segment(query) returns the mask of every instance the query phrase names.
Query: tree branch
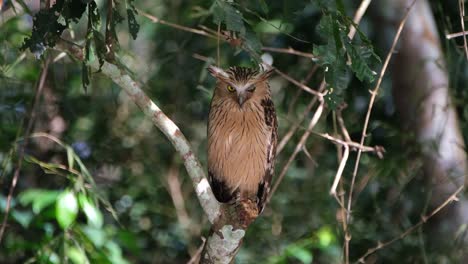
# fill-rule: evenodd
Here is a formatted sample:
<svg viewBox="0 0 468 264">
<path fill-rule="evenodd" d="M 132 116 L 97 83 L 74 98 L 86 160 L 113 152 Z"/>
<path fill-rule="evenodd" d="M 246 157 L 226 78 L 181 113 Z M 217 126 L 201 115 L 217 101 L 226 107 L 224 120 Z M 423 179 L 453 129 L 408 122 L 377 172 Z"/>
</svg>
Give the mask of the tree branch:
<svg viewBox="0 0 468 264">
<path fill-rule="evenodd" d="M 203 170 L 196 156 L 193 152 L 188 141 L 172 120 L 167 117 L 164 113 L 144 92 L 139 84 L 135 81 L 122 69 L 117 65 L 107 62 L 100 66 L 97 60 L 88 63 L 88 66 L 112 79 L 117 84 L 124 89 L 129 96 L 164 134 L 169 140 L 183 160 L 187 171 L 191 179 L 199 201 L 209 220 L 213 225 L 209 236 L 205 244 L 201 257 L 201 263 L 230 263 L 235 256 L 248 226 L 257 216 L 256 204 L 243 204 L 242 212 L 244 215 L 239 216 L 239 209 L 228 205 L 223 205 L 218 202 L 214 196 L 211 188 Z M 76 59 L 83 60 L 83 52 L 80 46 L 63 41 L 58 43 L 59 48 L 68 52 Z"/>
<path fill-rule="evenodd" d="M 188 141 L 172 120 L 168 118 L 166 114 L 146 95 L 139 84 L 135 81 L 123 70 L 116 65 L 105 61 L 100 68 L 99 63 L 96 59 L 95 61 L 88 62 L 88 66 L 112 79 L 117 84 L 129 95 L 133 102 L 139 106 L 147 117 L 149 117 L 152 121 L 168 139 L 182 158 L 187 171 L 193 183 L 198 199 L 210 222 L 214 223 L 215 219 L 219 216 L 220 206 L 213 194 L 210 186 L 204 172 Z M 79 60 L 83 60 L 83 52 L 81 47 L 64 41 L 58 43 L 59 50 L 65 50 L 75 58 Z"/>
</svg>

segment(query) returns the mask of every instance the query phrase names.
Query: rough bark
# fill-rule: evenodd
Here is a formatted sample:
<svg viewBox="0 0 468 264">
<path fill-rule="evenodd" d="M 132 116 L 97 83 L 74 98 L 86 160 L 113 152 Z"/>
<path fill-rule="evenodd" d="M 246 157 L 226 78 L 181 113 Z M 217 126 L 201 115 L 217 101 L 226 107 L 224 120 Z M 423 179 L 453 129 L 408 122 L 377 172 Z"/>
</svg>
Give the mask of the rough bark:
<svg viewBox="0 0 468 264">
<path fill-rule="evenodd" d="M 462 137 L 455 108 L 450 97 L 447 68 L 434 18 L 427 0 L 418 0 L 411 12 L 401 37 L 399 50 L 395 57 L 393 71 L 393 92 L 396 108 L 403 123 L 403 128 L 413 132 L 422 148 L 424 174 L 432 189 L 432 196 L 429 204 L 434 207 L 440 204 L 444 198 L 452 193 L 463 184 L 468 171 L 465 144 Z M 432 230 L 442 234 L 453 241 L 455 233 L 462 223 L 466 223 L 468 219 L 468 202 L 465 198 L 461 198 L 459 203 L 453 203 L 445 213 L 440 215 L 434 225 Z M 386 0 L 386 4 L 394 14 L 403 14 L 405 9 L 411 4 L 411 0 Z M 400 18 L 394 17 L 395 21 Z"/>
</svg>

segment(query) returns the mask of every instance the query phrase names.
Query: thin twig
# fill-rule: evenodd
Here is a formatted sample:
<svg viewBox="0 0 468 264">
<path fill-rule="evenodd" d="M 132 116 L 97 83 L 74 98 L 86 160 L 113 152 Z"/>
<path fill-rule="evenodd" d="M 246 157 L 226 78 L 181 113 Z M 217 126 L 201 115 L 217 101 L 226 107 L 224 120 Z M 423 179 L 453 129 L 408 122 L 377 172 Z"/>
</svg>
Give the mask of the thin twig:
<svg viewBox="0 0 468 264">
<path fill-rule="evenodd" d="M 460 37 L 468 35 L 468 31 L 463 31 L 461 32 L 449 34 L 446 35 L 446 39 L 450 39 L 458 37 Z"/>
<path fill-rule="evenodd" d="M 317 97 L 313 97 L 310 102 L 306 107 L 303 112 L 300 118 L 289 130 L 281 139 L 281 140 L 278 145 L 277 150 L 277 155 L 279 155 L 282 151 L 286 145 L 298 129 L 303 121 L 310 112 L 312 108 L 317 101 Z"/>
<path fill-rule="evenodd" d="M 336 189 L 341 178 L 342 173 L 346 164 L 347 160 L 349 156 L 349 148 L 346 144 L 342 146 L 346 149 L 345 150 L 336 174 L 335 177 L 333 184 L 330 190 L 330 194 L 336 196 Z"/>
<path fill-rule="evenodd" d="M 192 56 L 193 58 L 206 62 L 213 62 L 213 59 L 211 57 L 207 57 L 199 54 L 197 53 L 193 53 Z"/>
<path fill-rule="evenodd" d="M 464 19 L 465 15 L 464 0 L 459 0 L 460 21 L 461 21 L 462 32 L 465 32 L 465 28 Z M 468 60 L 468 48 L 467 41 L 465 36 L 463 36 L 464 49 L 467 60 Z"/>
<path fill-rule="evenodd" d="M 340 127 L 341 132 L 343 136 L 347 142 L 351 142 L 352 141 L 348 131 L 346 128 L 344 120 L 342 116 L 342 112 L 341 109 L 337 111 L 336 110 L 336 115 L 339 127 Z"/>
<path fill-rule="evenodd" d="M 294 160 L 297 155 L 305 144 L 312 131 L 311 131 L 315 126 L 319 120 L 321 116 L 324 106 L 324 104 L 323 99 L 320 99 L 320 104 L 311 120 L 307 129 L 304 133 L 297 145 L 294 151 L 289 158 L 286 164 L 283 168 L 274 185 L 268 197 L 268 201 L 266 202 L 269 202 L 271 198 L 277 189 L 279 185 L 284 177 L 288 169 Z"/>
<path fill-rule="evenodd" d="M 357 10 L 353 19 L 353 22 L 357 25 L 359 24 L 370 3 L 372 1 L 370 0 L 363 0 Z M 353 26 L 352 28 L 351 26 L 349 33 L 348 32 L 348 37 L 351 39 L 353 39 L 356 32 L 356 28 Z"/>
<path fill-rule="evenodd" d="M 284 48 L 265 47 L 262 47 L 263 52 L 264 51 L 268 51 L 272 52 L 281 53 L 290 54 L 302 57 L 305 57 L 313 60 L 316 59 L 317 59 L 317 57 L 310 53 L 303 52 L 295 50 L 290 47 L 286 49 Z"/>
<path fill-rule="evenodd" d="M 176 210 L 176 214 L 179 222 L 183 229 L 187 229 L 187 233 L 191 233 L 190 230 L 190 224 L 191 222 L 186 209 L 184 200 L 185 200 L 182 194 L 181 188 L 181 184 L 179 178 L 179 173 L 177 163 L 173 162 L 168 171 L 167 176 L 167 181 L 169 193 L 174 204 Z"/>
<path fill-rule="evenodd" d="M 314 90 L 308 86 L 296 80 L 290 76 L 276 68 L 277 67 L 270 66 L 271 68 L 275 70 L 275 72 L 282 76 L 282 77 L 295 85 L 300 88 L 309 93 L 319 97 L 323 99 L 324 93 L 318 92 Z"/>
<path fill-rule="evenodd" d="M 318 164 L 313 158 L 309 151 L 308 151 L 306 146 L 304 145 L 302 148 L 302 150 L 304 153 L 309 159 L 316 168 L 318 165 Z"/>
<path fill-rule="evenodd" d="M 156 17 L 140 10 L 138 10 L 141 14 L 149 19 L 155 23 L 159 23 L 165 25 L 181 30 L 208 37 L 218 40 L 229 41 L 225 36 L 214 31 L 215 33 L 208 32 L 207 30 L 201 30 L 183 26 L 163 20 Z M 276 68 L 271 66 L 277 73 L 290 82 L 294 84 L 305 91 L 316 96 L 322 97 L 325 95 L 315 91 L 306 85 L 303 84 Z"/>
<path fill-rule="evenodd" d="M 202 239 L 202 243 L 198 249 L 195 253 L 187 263 L 188 264 L 195 264 L 199 263 L 199 260 L 201 256 L 201 254 L 205 245 L 206 241 L 206 240 L 203 236 Z"/>
<path fill-rule="evenodd" d="M 105 33 L 106 53 L 106 57 L 107 59 L 112 61 L 116 58 L 113 57 L 115 56 L 114 51 L 114 44 L 115 42 L 113 33 L 114 29 L 112 25 L 113 23 L 113 13 L 114 1 L 112 0 L 108 0 L 107 3 L 107 9 L 106 24 Z"/>
<path fill-rule="evenodd" d="M 403 28 L 408 17 L 411 9 L 415 3 L 416 0 L 413 0 L 405 15 L 403 19 L 400 23 L 398 30 L 394 38 L 391 49 L 388 53 L 380 74 L 379 78 L 375 87 L 373 91 L 371 91 L 371 96 L 368 109 L 365 120 L 360 142 L 360 146 L 363 146 L 367 131 L 367 129 L 373 105 L 388 65 Z M 359 166 L 362 150 L 363 149 L 359 148 L 355 164 L 353 171 L 351 183 L 348 196 L 346 214 L 346 219 L 342 220 L 348 222 L 350 218 L 353 195 L 354 186 Z M 345 264 L 349 264 L 349 244 L 351 239 L 351 235 L 348 228 L 344 230 L 345 236 Z M 362 6 L 366 4 L 363 0 Z"/>
<path fill-rule="evenodd" d="M 215 39 L 219 37 L 215 35 L 217 34 L 211 34 L 207 32 L 204 30 L 200 30 L 188 27 L 173 23 L 160 19 L 157 17 L 149 14 L 139 9 L 137 9 L 139 13 L 140 14 L 146 17 L 152 21 L 152 22 L 161 24 L 174 28 L 184 31 L 204 36 Z"/>
<path fill-rule="evenodd" d="M 410 11 L 415 4 L 415 0 L 413 0 L 412 4 L 408 7 L 406 13 L 404 17 L 400 23 L 392 44 L 390 51 L 388 53 L 379 76 L 377 83 L 374 89 L 370 92 L 371 96 L 365 120 L 360 142 L 360 146 L 363 146 L 367 131 L 368 124 L 370 119 L 370 116 L 375 99 L 380 87 L 382 81 L 390 60 L 392 56 L 406 21 L 409 15 Z M 349 219 L 350 215 L 352 200 L 353 190 L 356 177 L 358 170 L 362 150 L 363 149 L 359 148 L 353 172 L 350 190 L 348 198 L 347 211 L 347 219 Z"/>
<path fill-rule="evenodd" d="M 293 110 L 297 103 L 299 98 L 300 98 L 303 91 L 302 89 L 298 89 L 292 99 L 288 106 L 287 115 L 288 116 L 290 116 L 293 111 Z M 304 79 L 301 80 L 301 83 L 305 84 L 308 83 L 319 67 L 319 65 L 318 64 L 314 64 L 309 71 Z"/>
<path fill-rule="evenodd" d="M 360 145 L 359 143 L 352 141 L 344 141 L 335 137 L 332 136 L 327 133 L 322 133 L 312 132 L 313 134 L 327 139 L 335 143 L 343 146 L 347 146 L 351 148 L 351 150 L 360 150 L 363 152 L 371 152 L 375 153 L 378 157 L 383 157 L 383 154 L 385 151 L 383 147 L 379 146 L 369 147 L 371 146 Z"/>
<path fill-rule="evenodd" d="M 345 191 L 343 186 L 344 184 L 342 180 L 338 180 L 340 191 L 338 195 L 333 195 L 340 207 L 339 211 L 341 218 L 342 226 L 345 240 L 347 238 L 349 233 L 348 228 L 348 223 L 346 218 L 345 197 Z M 349 263 L 349 243 L 345 241 L 343 244 L 344 259 L 344 263 L 347 264 Z M 338 111 L 334 111 L 332 116 L 333 118 L 333 127 L 334 135 L 338 135 L 335 137 L 340 137 L 337 126 L 337 113 Z M 338 144 L 336 145 L 337 153 L 337 160 L 342 161 L 343 157 L 343 148 Z M 346 155 L 349 156 L 349 153 Z M 349 146 L 348 149 L 349 151 Z"/>
<path fill-rule="evenodd" d="M 6 204 L 4 217 L 2 224 L 0 228 L 0 243 L 1 243 L 6 227 L 7 222 L 11 206 L 11 202 L 13 195 L 14 190 L 17 184 L 27 144 L 28 144 L 28 139 L 33 127 L 34 122 L 36 117 L 36 111 L 43 89 L 47 77 L 49 65 L 49 60 L 50 59 L 46 58 L 40 76 L 39 80 L 36 87 L 36 91 L 32 106 L 30 115 L 24 135 L 24 140 L 22 145 L 20 146 L 18 154 L 18 163 L 16 168 L 14 174 L 9 191 Z"/>
<path fill-rule="evenodd" d="M 427 215 L 422 216 L 420 221 L 414 225 L 407 229 L 399 235 L 385 242 L 378 242 L 377 246 L 372 248 L 368 249 L 366 253 L 360 257 L 356 263 L 365 263 L 365 258 L 379 250 L 388 246 L 392 244 L 397 241 L 402 239 L 411 233 L 425 223 L 431 218 L 438 213 L 449 204 L 453 201 L 458 201 L 457 195 L 464 189 L 464 186 L 460 186 L 453 194 L 435 209 Z"/>
</svg>

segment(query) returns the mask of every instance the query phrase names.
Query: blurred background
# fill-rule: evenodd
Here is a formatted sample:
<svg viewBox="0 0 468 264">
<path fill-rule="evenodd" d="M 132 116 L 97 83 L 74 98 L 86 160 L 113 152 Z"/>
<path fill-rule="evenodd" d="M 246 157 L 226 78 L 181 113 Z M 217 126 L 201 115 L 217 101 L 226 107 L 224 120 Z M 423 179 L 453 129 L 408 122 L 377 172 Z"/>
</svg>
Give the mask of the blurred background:
<svg viewBox="0 0 468 264">
<path fill-rule="evenodd" d="M 64 6 L 58 11 L 49 8 L 54 2 L 0 0 L 0 199 L 1 219 L 10 208 L 0 248 L 0 263 L 187 263 L 202 244 L 202 238 L 208 235 L 210 225 L 200 206 L 182 161 L 170 143 L 121 88 L 104 75 L 87 69 L 81 62 L 53 47 L 58 37 L 48 32 L 58 25 L 66 25 L 57 31 L 62 38 L 82 46 L 93 45 L 87 52 L 95 59 L 105 56 L 99 45 L 105 37 L 107 19 L 112 9 L 116 61 L 123 65 L 149 96 L 179 127 L 191 144 L 202 165 L 206 169 L 206 121 L 215 80 L 206 71 L 207 66 L 218 62 L 224 68 L 235 65 L 257 67 L 261 59 L 270 60 L 279 71 L 317 91 L 324 77 L 329 91 L 323 115 L 299 151 L 294 152 L 319 104 L 311 103 L 315 97 L 297 87 L 280 74 L 273 75 L 270 82 L 278 116 L 280 140 L 290 135 L 278 157 L 276 171 L 278 176 L 293 154 L 292 161 L 265 211 L 249 228 L 235 263 L 345 263 L 345 233 L 350 234 L 348 262 L 355 262 L 378 243 L 401 238 L 366 258 L 365 263 L 462 263 L 468 254 L 466 241 L 467 204 L 460 193 L 458 202 L 446 206 L 434 217 L 405 235 L 404 231 L 416 225 L 456 191 L 467 172 L 465 143 L 468 138 L 468 70 L 463 37 L 446 38 L 450 34 L 462 31 L 464 1 L 416 1 L 378 92 L 371 114 L 364 143 L 371 147 L 380 146 L 385 149 L 382 159 L 374 152 L 362 152 L 355 183 L 351 186 L 357 151 L 352 147 L 337 192 L 347 206 L 350 188 L 353 192 L 351 217 L 346 219 L 344 211 L 329 192 L 343 154 L 343 148 L 322 135 L 347 140 L 339 120 L 344 123 L 351 140 L 359 144 L 371 95 L 409 1 L 372 1 L 359 24 L 359 31 L 352 41 L 347 36 L 361 1 L 181 1 L 56 1 Z M 197 34 L 194 30 L 217 34 L 219 25 L 222 40 Z M 15 173 L 19 178 L 8 204 L 8 199 Z M 92 3 L 96 4 L 94 16 L 89 15 Z"/>
</svg>

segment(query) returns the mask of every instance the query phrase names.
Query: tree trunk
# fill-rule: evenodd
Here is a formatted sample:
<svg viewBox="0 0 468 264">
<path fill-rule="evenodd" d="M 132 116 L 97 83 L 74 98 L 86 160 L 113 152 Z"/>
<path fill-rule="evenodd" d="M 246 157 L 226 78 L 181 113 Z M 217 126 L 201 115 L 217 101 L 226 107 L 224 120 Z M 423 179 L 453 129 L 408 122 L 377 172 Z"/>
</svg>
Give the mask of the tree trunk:
<svg viewBox="0 0 468 264">
<path fill-rule="evenodd" d="M 467 156 L 465 150 L 465 144 L 461 133 L 455 108 L 450 97 L 448 75 L 445 60 L 435 22 L 429 5 L 426 0 L 419 0 L 414 4 L 401 36 L 398 52 L 394 57 L 393 78 L 393 93 L 397 111 L 403 122 L 403 128 L 414 133 L 423 153 L 423 165 L 425 178 L 429 183 L 432 190 L 432 195 L 429 202 L 431 207 L 435 207 L 448 197 L 460 186 L 464 184 L 464 178 L 467 174 Z M 452 204 L 442 212 L 431 226 L 430 237 L 434 237 L 437 233 L 439 238 L 447 238 L 447 240 L 437 239 L 429 239 L 430 244 L 436 242 L 435 248 L 442 248 L 445 242 L 453 242 L 460 226 L 468 221 L 468 200 L 461 196 L 460 202 Z M 388 0 L 384 3 L 389 6 L 390 13 L 402 15 L 413 1 L 405 0 Z M 400 17 L 393 17 L 394 21 L 399 21 Z M 465 245 L 468 240 L 464 237 Z"/>
</svg>

